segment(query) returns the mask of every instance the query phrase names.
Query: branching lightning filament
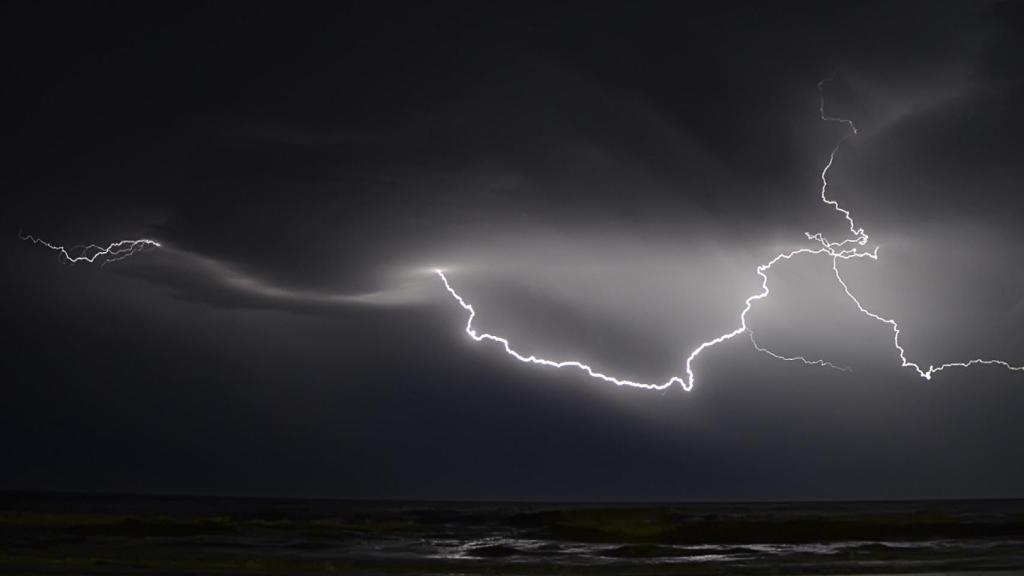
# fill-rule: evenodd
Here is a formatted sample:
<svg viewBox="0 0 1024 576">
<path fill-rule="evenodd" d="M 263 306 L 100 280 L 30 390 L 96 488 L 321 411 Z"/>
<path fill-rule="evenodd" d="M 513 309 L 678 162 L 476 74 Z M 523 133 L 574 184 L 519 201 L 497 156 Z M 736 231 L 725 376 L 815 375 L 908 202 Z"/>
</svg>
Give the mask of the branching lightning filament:
<svg viewBox="0 0 1024 576">
<path fill-rule="evenodd" d="M 95 263 L 98 259 L 102 265 L 122 260 L 138 252 L 151 247 L 162 247 L 159 242 L 148 239 L 136 239 L 120 240 L 103 246 L 92 244 L 67 247 L 51 243 L 31 235 L 19 234 L 19 238 L 47 248 L 59 253 L 64 260 L 70 263 Z"/>
<path fill-rule="evenodd" d="M 701 352 L 746 333 L 755 350 L 776 359 L 845 371 L 850 369 L 822 359 L 810 359 L 802 355 L 786 356 L 775 352 L 759 344 L 747 322 L 747 316 L 754 304 L 770 295 L 768 274 L 776 263 L 800 256 L 826 257 L 831 260 L 834 277 L 845 295 L 862 314 L 891 328 L 893 336 L 893 345 L 898 354 L 902 367 L 911 369 L 922 378 L 930 380 L 933 375 L 948 368 L 965 368 L 980 365 L 998 366 L 1013 371 L 1024 371 L 1024 366 L 1017 366 L 998 359 L 978 358 L 923 367 L 907 358 L 905 350 L 900 341 L 901 331 L 896 319 L 883 317 L 864 306 L 843 278 L 839 267 L 842 261 L 863 258 L 878 260 L 878 247 L 867 248 L 869 237 L 863 228 L 857 225 L 851 213 L 828 195 L 828 174 L 842 145 L 859 132 L 853 120 L 827 115 L 825 108 L 824 89 L 830 78 L 818 82 L 819 116 L 822 121 L 842 124 L 847 130 L 831 149 L 820 175 L 820 199 L 846 220 L 849 234 L 840 241 L 831 241 L 821 233 L 805 232 L 805 238 L 814 245 L 780 253 L 754 269 L 761 280 L 760 290 L 745 299 L 735 328 L 701 343 L 686 356 L 682 374 L 661 383 L 644 383 L 608 375 L 579 360 L 552 360 L 518 351 L 507 338 L 479 331 L 473 326 L 477 311 L 453 287 L 443 270 L 435 270 L 446 290 L 468 314 L 464 331 L 477 342 L 489 341 L 500 345 L 506 353 L 521 362 L 557 368 L 569 368 L 584 372 L 589 377 L 618 385 L 662 391 L 677 383 L 685 390 L 691 390 L 696 380 L 694 364 Z M 147 238 L 119 240 L 103 246 L 94 244 L 66 247 L 29 235 L 19 234 L 20 238 L 57 252 L 64 261 L 71 263 L 108 263 L 120 261 L 150 247 L 161 247 L 161 243 Z"/>
<path fill-rule="evenodd" d="M 583 372 L 593 378 L 618 385 L 662 391 L 677 383 L 685 390 L 691 391 L 696 379 L 693 365 L 698 356 L 707 349 L 746 333 L 755 349 L 776 359 L 835 369 L 845 371 L 849 369 L 824 360 L 810 360 L 803 356 L 784 356 L 759 345 L 747 323 L 747 316 L 755 302 L 767 298 L 770 294 L 768 273 L 777 262 L 800 256 L 823 256 L 831 259 L 834 276 L 845 294 L 861 313 L 872 319 L 889 325 L 893 332 L 893 344 L 898 352 L 902 367 L 911 368 L 922 378 L 930 380 L 934 374 L 948 368 L 987 365 L 999 366 L 1012 371 L 1024 371 L 1024 366 L 1016 366 L 1002 360 L 978 358 L 923 368 L 918 364 L 907 359 L 905 351 L 900 342 L 900 328 L 895 320 L 881 316 L 867 309 L 853 293 L 840 273 L 839 262 L 857 258 L 878 259 L 878 247 L 866 249 L 869 237 L 862 227 L 858 227 L 850 211 L 828 196 L 828 174 L 843 143 L 859 132 L 852 120 L 827 115 L 825 110 L 824 87 L 831 79 L 825 79 L 818 83 L 819 113 L 821 121 L 841 123 L 848 129 L 831 149 L 820 175 L 821 184 L 820 195 L 821 201 L 830 206 L 846 220 L 850 235 L 839 241 L 830 241 L 821 233 L 805 233 L 807 240 L 815 242 L 816 246 L 801 248 L 779 254 L 754 270 L 761 279 L 761 290 L 746 299 L 739 315 L 738 326 L 732 330 L 701 343 L 685 358 L 684 375 L 673 377 L 662 383 L 644 383 L 607 375 L 578 360 L 551 360 L 517 351 L 508 339 L 492 334 L 480 332 L 473 326 L 477 311 L 452 286 L 443 270 L 435 270 L 447 291 L 468 314 L 465 332 L 477 342 L 489 341 L 501 345 L 507 354 L 522 362 L 557 368 L 572 368 Z"/>
</svg>

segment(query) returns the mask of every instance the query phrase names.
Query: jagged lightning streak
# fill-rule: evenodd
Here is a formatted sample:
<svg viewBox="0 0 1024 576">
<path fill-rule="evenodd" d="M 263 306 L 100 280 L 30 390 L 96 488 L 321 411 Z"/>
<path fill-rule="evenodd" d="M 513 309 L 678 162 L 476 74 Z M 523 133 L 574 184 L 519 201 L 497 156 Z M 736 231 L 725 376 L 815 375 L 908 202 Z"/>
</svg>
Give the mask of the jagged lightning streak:
<svg viewBox="0 0 1024 576">
<path fill-rule="evenodd" d="M 833 260 L 832 268 L 836 278 L 846 294 L 854 303 L 860 312 L 871 318 L 883 323 L 890 325 L 893 331 L 893 343 L 899 354 L 901 366 L 911 368 L 924 379 L 930 380 L 934 374 L 947 368 L 956 367 L 969 367 L 975 365 L 997 365 L 1012 371 L 1024 371 L 1024 366 L 1015 366 L 1001 360 L 976 358 L 963 362 L 957 362 L 945 363 L 938 366 L 931 365 L 927 370 L 923 370 L 919 364 L 908 360 L 904 349 L 899 341 L 900 331 L 898 323 L 893 319 L 885 318 L 865 308 L 852 292 L 840 274 L 837 260 Z"/>
<path fill-rule="evenodd" d="M 47 248 L 60 254 L 64 260 L 70 263 L 94 263 L 101 258 L 101 265 L 122 260 L 138 252 L 150 247 L 161 247 L 160 243 L 154 240 L 144 238 L 140 239 L 119 240 L 104 246 L 94 244 L 74 246 L 67 248 L 27 234 L 19 233 L 19 238 Z"/>
<path fill-rule="evenodd" d="M 832 269 L 837 280 L 846 295 L 862 314 L 890 326 L 893 331 L 893 344 L 898 352 L 902 367 L 911 368 L 922 378 L 930 380 L 934 374 L 947 368 L 958 367 L 965 368 L 976 365 L 988 365 L 999 366 L 1012 371 L 1024 371 L 1024 366 L 1016 366 L 1002 360 L 977 358 L 962 362 L 945 363 L 938 366 L 930 365 L 926 371 L 919 364 L 908 360 L 899 339 L 901 331 L 896 320 L 883 317 L 867 309 L 852 292 L 840 273 L 838 263 L 840 255 L 833 253 Z M 848 222 L 852 236 L 840 242 L 830 242 L 819 233 L 814 234 L 806 233 L 807 238 L 815 240 L 831 250 L 850 243 L 862 246 L 866 244 L 869 238 L 863 229 L 857 227 L 850 212 L 840 207 L 837 201 L 827 198 L 827 174 L 841 145 L 849 137 L 857 134 L 857 128 L 851 120 L 825 115 L 823 86 L 831 79 L 825 79 L 818 83 L 819 97 L 819 111 L 822 120 L 844 123 L 849 127 L 849 131 L 833 148 L 821 177 L 822 182 L 821 195 L 822 200 L 844 216 Z M 877 245 L 872 252 L 857 252 L 863 256 L 877 260 Z"/>
<path fill-rule="evenodd" d="M 661 384 L 642 383 L 614 377 L 598 372 L 588 365 L 577 360 L 555 361 L 521 353 L 512 348 L 511 344 L 506 338 L 487 333 L 480 333 L 472 326 L 476 313 L 472 305 L 453 289 L 445 273 L 441 270 L 435 271 L 442 281 L 446 289 L 464 310 L 469 312 L 465 332 L 476 341 L 491 341 L 501 344 L 507 353 L 522 362 L 542 365 L 557 368 L 571 367 L 582 371 L 594 378 L 619 385 L 656 390 L 663 390 L 678 382 L 687 392 L 692 389 L 695 379 L 692 365 L 695 359 L 705 350 L 749 331 L 746 321 L 746 317 L 756 301 L 766 298 L 770 293 L 767 273 L 778 261 L 787 260 L 799 255 L 816 254 L 835 254 L 837 258 L 849 259 L 870 256 L 871 252 L 862 254 L 852 250 L 837 252 L 826 247 L 820 248 L 803 248 L 780 254 L 768 262 L 757 267 L 756 272 L 762 278 L 761 291 L 747 298 L 739 319 L 739 326 L 733 330 L 702 343 L 690 353 L 685 362 L 686 379 L 676 376 Z M 787 357 L 773 352 L 757 344 L 751 337 L 756 349 L 780 360 L 797 361 L 809 365 L 822 366 L 846 370 L 832 363 L 821 360 L 809 360 L 801 356 Z"/>
<path fill-rule="evenodd" d="M 798 361 L 806 364 L 831 368 L 843 372 L 852 372 L 851 368 L 835 364 L 829 361 L 818 359 L 812 360 L 800 355 L 796 356 L 785 356 L 772 351 L 759 345 L 754 336 L 753 330 L 748 330 L 748 335 L 755 350 L 780 360 L 789 361 Z"/>
<path fill-rule="evenodd" d="M 662 384 L 652 384 L 636 382 L 617 378 L 598 372 L 589 366 L 581 362 L 573 360 L 567 361 L 556 361 L 545 359 L 532 355 L 525 355 L 512 348 L 510 342 L 505 338 L 486 333 L 480 333 L 472 326 L 476 313 L 474 307 L 463 299 L 452 287 L 443 271 L 438 269 L 436 273 L 440 278 L 446 289 L 462 308 L 468 312 L 468 317 L 465 329 L 466 333 L 476 341 L 491 341 L 502 345 L 507 353 L 522 362 L 547 366 L 557 368 L 574 368 L 587 373 L 590 377 L 619 385 L 655 390 L 663 390 L 678 382 L 687 388 L 687 383 L 678 377 L 674 377 Z"/>
<path fill-rule="evenodd" d="M 819 244 L 818 248 L 802 248 L 779 254 L 754 270 L 761 278 L 761 291 L 747 298 L 739 317 L 739 327 L 702 343 L 690 353 L 685 362 L 685 378 L 675 376 L 660 384 L 642 383 L 607 375 L 578 360 L 554 361 L 516 351 L 506 338 L 478 331 L 472 326 L 476 313 L 472 305 L 453 289 L 443 270 L 436 270 L 447 291 L 468 314 L 465 332 L 476 341 L 491 341 L 502 345 L 506 353 L 523 362 L 557 368 L 574 368 L 584 372 L 591 377 L 618 385 L 657 390 L 663 390 L 677 383 L 690 392 L 695 382 L 693 363 L 702 352 L 746 332 L 755 350 L 780 360 L 798 362 L 808 365 L 827 367 L 843 371 L 849 369 L 824 360 L 810 360 L 803 356 L 784 356 L 759 345 L 747 324 L 746 318 L 754 303 L 770 295 L 767 272 L 778 262 L 803 255 L 825 255 L 831 257 L 834 274 L 847 297 L 854 302 L 860 312 L 871 318 L 891 326 L 894 334 L 894 344 L 899 353 L 902 367 L 911 367 L 923 378 L 930 380 L 933 374 L 950 367 L 968 367 L 976 365 L 997 365 L 1013 371 L 1024 371 L 1024 366 L 1014 366 L 1004 361 L 981 358 L 932 366 L 925 371 L 916 363 L 908 361 L 904 350 L 899 341 L 900 330 L 896 321 L 881 316 L 865 308 L 852 292 L 839 272 L 838 261 L 859 258 L 878 259 L 878 247 L 868 250 L 863 248 L 870 238 L 863 228 L 858 227 L 850 211 L 828 196 L 828 174 L 843 143 L 859 132 L 853 120 L 827 115 L 825 109 L 824 87 L 832 78 L 826 78 L 817 84 L 819 96 L 819 114 L 822 121 L 842 123 L 848 130 L 834 145 L 820 174 L 820 197 L 823 203 L 830 206 L 848 222 L 850 236 L 838 242 L 829 241 L 822 233 L 805 232 L 806 238 Z"/>
<path fill-rule="evenodd" d="M 692 366 L 698 356 L 707 349 L 747 333 L 754 349 L 776 359 L 846 371 L 850 369 L 824 360 L 812 360 L 800 355 L 790 356 L 779 354 L 759 344 L 747 324 L 747 316 L 754 304 L 770 295 L 768 273 L 776 263 L 799 256 L 825 255 L 831 258 L 834 276 L 844 292 L 862 314 L 890 326 L 893 332 L 893 343 L 899 354 L 901 366 L 910 368 L 927 381 L 936 373 L 949 368 L 982 365 L 998 366 L 1014 371 L 1024 371 L 1024 366 L 1016 366 L 1002 360 L 981 358 L 930 366 L 926 369 L 908 359 L 900 340 L 900 327 L 894 319 L 884 317 L 867 309 L 852 292 L 840 273 L 838 261 L 859 258 L 878 259 L 878 246 L 868 251 L 865 247 L 869 240 L 868 234 L 857 225 L 850 211 L 828 196 L 828 174 L 843 143 L 859 132 L 852 120 L 827 115 L 825 109 L 824 86 L 832 79 L 825 79 L 818 83 L 820 120 L 844 124 L 847 130 L 832 148 L 820 175 L 820 197 L 822 202 L 830 206 L 847 221 L 850 236 L 839 241 L 830 241 L 821 233 L 805 232 L 805 237 L 818 245 L 813 248 L 801 248 L 778 254 L 766 263 L 756 267 L 755 272 L 761 279 L 761 290 L 744 300 L 737 327 L 697 346 L 685 359 L 685 377 L 674 376 L 662 384 L 643 383 L 607 375 L 578 360 L 555 361 L 518 352 L 506 338 L 487 333 L 480 333 L 473 326 L 476 313 L 472 305 L 456 292 L 442 270 L 435 270 L 447 291 L 468 314 L 465 330 L 476 342 L 489 341 L 501 344 L 506 353 L 522 362 L 557 368 L 573 368 L 584 372 L 590 377 L 619 385 L 656 390 L 662 390 L 679 383 L 684 390 L 691 391 L 696 377 Z M 149 247 L 162 247 L 159 242 L 147 238 L 116 241 L 104 246 L 94 244 L 74 246 L 69 249 L 32 236 L 19 233 L 20 238 L 57 252 L 69 263 L 101 261 L 101 265 L 122 260 Z"/>
</svg>

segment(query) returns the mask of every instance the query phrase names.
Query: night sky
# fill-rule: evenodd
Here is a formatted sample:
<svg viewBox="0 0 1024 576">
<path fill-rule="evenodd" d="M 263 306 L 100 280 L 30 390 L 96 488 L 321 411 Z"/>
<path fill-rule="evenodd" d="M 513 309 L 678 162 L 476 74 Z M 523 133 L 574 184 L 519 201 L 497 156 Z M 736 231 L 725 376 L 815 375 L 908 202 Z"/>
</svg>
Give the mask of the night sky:
<svg viewBox="0 0 1024 576">
<path fill-rule="evenodd" d="M 744 298 L 760 290 L 755 267 L 779 252 L 807 245 L 805 230 L 842 238 L 845 221 L 820 200 L 820 172 L 844 126 L 819 119 L 817 82 L 825 78 L 826 111 L 855 121 L 861 132 L 840 148 L 828 188 L 879 246 L 879 260 L 845 263 L 843 274 L 866 306 L 899 320 L 907 356 L 925 366 L 985 356 L 1024 365 L 1024 142 L 1023 4 L 1010 2 L 861 2 L 636 4 L 481 2 L 410 6 L 387 2 L 317 5 L 226 3 L 4 3 L 0 8 L 4 153 L 0 223 L 2 377 L 0 489 L 364 498 L 568 500 L 697 500 L 1024 497 L 1024 374 L 988 367 L 946 370 L 928 382 L 900 365 L 889 327 L 861 315 L 837 286 L 827 257 L 795 260 L 771 270 L 772 295 L 747 316 L 762 345 L 851 367 L 849 373 L 779 361 L 757 353 L 743 336 L 701 353 L 694 390 L 647 391 L 613 386 L 575 372 L 525 365 L 463 333 L 466 317 L 431 270 L 443 267 L 454 287 L 476 307 L 478 328 L 508 337 L 525 353 L 580 359 L 617 376 L 656 383 L 678 374 L 695 346 L 736 326 Z M 55 253 L 19 239 L 19 230 L 65 245 L 147 237 L 165 245 L 108 265 L 67 264 Z"/>
</svg>

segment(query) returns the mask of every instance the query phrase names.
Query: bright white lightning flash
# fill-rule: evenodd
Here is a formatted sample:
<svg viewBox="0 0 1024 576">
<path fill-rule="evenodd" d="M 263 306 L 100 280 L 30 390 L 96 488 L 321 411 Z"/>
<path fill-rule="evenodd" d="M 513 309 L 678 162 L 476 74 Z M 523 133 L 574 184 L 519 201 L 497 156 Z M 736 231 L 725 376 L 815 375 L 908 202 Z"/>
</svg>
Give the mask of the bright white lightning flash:
<svg viewBox="0 0 1024 576">
<path fill-rule="evenodd" d="M 94 263 L 100 258 L 101 265 L 122 260 L 138 252 L 150 247 L 162 247 L 159 242 L 148 239 L 137 239 L 121 240 L 102 246 L 94 244 L 73 246 L 69 248 L 51 243 L 31 235 L 19 234 L 19 238 L 47 248 L 57 252 L 67 261 L 71 263 Z"/>
<path fill-rule="evenodd" d="M 827 115 L 825 111 L 824 86 L 831 79 L 825 79 L 818 83 L 820 117 L 822 121 L 843 123 L 848 129 L 831 150 L 820 175 L 821 182 L 820 199 L 844 217 L 848 224 L 850 236 L 840 241 L 830 241 L 821 233 L 805 233 L 806 238 L 816 242 L 819 246 L 812 248 L 802 248 L 779 254 L 754 270 L 761 278 L 761 291 L 747 298 L 739 316 L 739 327 L 702 343 L 687 356 L 685 363 L 685 378 L 676 375 L 663 383 L 642 383 L 607 375 L 578 360 L 549 360 L 531 354 L 527 355 L 515 350 L 506 338 L 478 331 L 472 326 L 476 313 L 472 305 L 453 289 L 443 270 L 435 270 L 447 291 L 468 314 L 465 332 L 477 342 L 488 341 L 500 344 L 508 354 L 522 362 L 557 368 L 573 368 L 584 372 L 591 377 L 617 385 L 656 390 L 663 390 L 677 383 L 686 391 L 691 391 L 695 381 L 693 362 L 705 350 L 746 332 L 756 350 L 777 359 L 846 371 L 850 369 L 822 360 L 810 360 L 802 356 L 783 356 L 759 345 L 747 323 L 746 317 L 756 301 L 764 299 L 770 294 L 767 272 L 778 262 L 802 255 L 824 255 L 831 258 L 834 274 L 843 291 L 862 313 L 873 319 L 890 325 L 894 333 L 893 342 L 899 354 L 902 367 L 913 368 L 918 375 L 929 381 L 935 373 L 947 368 L 980 365 L 994 365 L 1015 371 L 1024 371 L 1024 366 L 1015 366 L 1001 360 L 977 358 L 962 362 L 946 363 L 923 370 L 918 364 L 908 360 L 899 340 L 900 330 L 896 320 L 883 317 L 865 308 L 852 292 L 840 274 L 838 261 L 856 258 L 878 259 L 878 247 L 868 250 L 864 248 L 870 238 L 863 229 L 857 226 L 850 212 L 828 197 L 828 173 L 842 144 L 849 138 L 859 133 L 852 120 Z"/>
<path fill-rule="evenodd" d="M 878 259 L 878 247 L 868 250 L 864 248 L 870 238 L 863 229 L 857 226 L 850 212 L 828 197 L 828 173 L 842 144 L 858 132 L 855 122 L 844 118 L 828 116 L 825 111 L 824 86 L 830 79 L 818 82 L 820 119 L 824 121 L 844 124 L 848 130 L 834 145 L 820 174 L 821 184 L 820 199 L 844 217 L 849 226 L 849 236 L 839 241 L 830 241 L 821 233 L 805 233 L 806 238 L 816 243 L 816 247 L 806 247 L 779 254 L 755 269 L 761 280 L 761 290 L 746 299 L 739 316 L 739 325 L 734 329 L 702 343 L 687 356 L 685 363 L 685 376 L 675 376 L 663 383 L 642 383 L 607 375 L 578 360 L 550 360 L 516 351 L 506 338 L 477 331 L 473 326 L 476 312 L 454 289 L 442 270 L 436 271 L 448 292 L 468 314 L 465 330 L 475 341 L 490 341 L 500 344 L 508 354 L 522 362 L 558 368 L 575 368 L 594 378 L 619 385 L 658 390 L 663 390 L 678 383 L 687 391 L 691 390 L 695 381 L 693 362 L 705 350 L 747 332 L 754 349 L 776 359 L 848 371 L 849 369 L 824 360 L 812 360 L 802 356 L 784 356 L 759 345 L 747 323 L 747 316 L 756 301 L 767 298 L 770 294 L 767 272 L 779 261 L 805 255 L 824 255 L 831 258 L 834 275 L 846 295 L 862 314 L 890 326 L 893 332 L 893 344 L 898 352 L 902 367 L 912 368 L 922 378 L 929 380 L 936 373 L 948 368 L 981 365 L 999 366 L 1012 371 L 1024 371 L 1024 366 L 1014 366 L 1003 360 L 979 358 L 930 366 L 926 369 L 907 359 L 905 350 L 900 343 L 900 328 L 895 320 L 881 316 L 867 309 L 852 292 L 840 273 L 838 261 L 856 258 Z M 121 240 L 102 246 L 94 244 L 65 247 L 28 235 L 19 234 L 20 238 L 59 253 L 69 263 L 95 263 L 98 259 L 102 265 L 122 260 L 150 247 L 162 247 L 159 242 L 147 238 Z"/>
</svg>

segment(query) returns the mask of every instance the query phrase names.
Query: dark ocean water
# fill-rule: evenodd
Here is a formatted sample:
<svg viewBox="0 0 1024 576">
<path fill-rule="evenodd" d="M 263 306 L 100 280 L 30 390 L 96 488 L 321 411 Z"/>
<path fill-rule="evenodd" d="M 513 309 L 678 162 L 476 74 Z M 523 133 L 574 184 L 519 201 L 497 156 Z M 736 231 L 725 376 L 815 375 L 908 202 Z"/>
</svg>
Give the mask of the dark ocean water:
<svg viewBox="0 0 1024 576">
<path fill-rule="evenodd" d="M 983 501 L 742 504 L 652 504 L 648 505 L 383 502 L 0 493 L 0 573 L 112 574 L 525 574 L 815 574 L 1024 572 L 1024 501 Z"/>
</svg>

